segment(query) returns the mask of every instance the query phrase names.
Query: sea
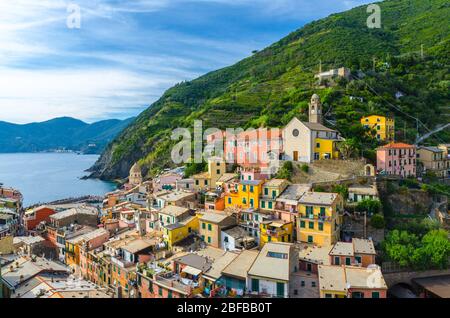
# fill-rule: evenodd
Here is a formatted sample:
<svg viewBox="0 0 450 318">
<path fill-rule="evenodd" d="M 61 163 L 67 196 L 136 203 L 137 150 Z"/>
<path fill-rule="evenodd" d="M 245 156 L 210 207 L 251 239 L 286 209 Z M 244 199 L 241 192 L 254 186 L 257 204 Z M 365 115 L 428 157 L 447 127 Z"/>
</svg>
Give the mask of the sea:
<svg viewBox="0 0 450 318">
<path fill-rule="evenodd" d="M 81 155 L 73 153 L 16 153 L 12 154 L 0 154 L 0 183 L 7 187 L 11 187 L 18 190 L 23 194 L 25 207 L 41 203 L 45 203 L 68 198 L 73 198 L 88 195 L 100 196 L 117 188 L 115 183 L 93 179 L 83 180 L 82 177 L 90 174 L 85 170 L 92 166 L 98 158 L 98 155 Z"/>
</svg>

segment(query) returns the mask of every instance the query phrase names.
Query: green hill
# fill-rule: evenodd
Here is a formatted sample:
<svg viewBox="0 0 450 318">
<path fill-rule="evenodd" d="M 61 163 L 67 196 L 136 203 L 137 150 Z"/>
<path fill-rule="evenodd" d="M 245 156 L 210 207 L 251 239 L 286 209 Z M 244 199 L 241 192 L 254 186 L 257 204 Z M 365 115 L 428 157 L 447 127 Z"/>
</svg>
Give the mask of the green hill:
<svg viewBox="0 0 450 318">
<path fill-rule="evenodd" d="M 4 122 L 0 122 L 0 153 L 29 152 L 37 152 L 61 150 L 65 150 L 80 151 L 86 153 L 101 153 L 107 144 L 113 140 L 120 132 L 132 122 L 133 118 L 122 120 L 106 120 L 90 124 L 84 122 L 70 117 L 62 117 L 43 122 L 26 124 L 21 125 Z"/>
<path fill-rule="evenodd" d="M 419 117 L 419 132 L 423 133 L 439 124 L 448 122 L 449 92 L 450 83 L 449 68 L 449 39 L 448 18 L 450 14 L 450 4 L 445 0 L 392 0 L 379 3 L 382 11 L 382 29 L 369 29 L 366 24 L 369 15 L 366 11 L 366 5 L 310 23 L 267 48 L 229 67 L 212 72 L 192 81 L 181 83 L 166 91 L 162 97 L 139 116 L 115 141 L 111 143 L 93 168 L 93 176 L 108 179 L 127 176 L 130 165 L 139 160 L 150 174 L 170 165 L 170 132 L 177 127 L 191 127 L 194 119 L 202 119 L 205 127 L 268 127 L 283 126 L 294 116 L 306 118 L 307 103 L 314 92 L 321 96 L 327 115 L 328 125 L 333 125 L 360 150 L 364 149 L 367 156 L 373 156 L 373 149 L 377 146 L 376 142 L 365 138 L 358 119 L 363 115 L 374 113 L 395 115 L 397 128 L 397 139 L 410 142 L 415 140 L 417 122 L 414 117 Z M 318 72 L 320 59 L 324 70 L 335 67 L 345 66 L 351 68 L 355 77 L 352 82 L 338 81 L 336 86 L 318 88 L 313 75 Z M 448 130 L 435 135 L 435 141 L 450 140 Z M 397 91 L 405 95 L 399 99 L 395 97 Z M 424 48 L 424 58 L 420 56 L 421 44 Z M 362 97 L 362 102 L 351 97 Z"/>
</svg>

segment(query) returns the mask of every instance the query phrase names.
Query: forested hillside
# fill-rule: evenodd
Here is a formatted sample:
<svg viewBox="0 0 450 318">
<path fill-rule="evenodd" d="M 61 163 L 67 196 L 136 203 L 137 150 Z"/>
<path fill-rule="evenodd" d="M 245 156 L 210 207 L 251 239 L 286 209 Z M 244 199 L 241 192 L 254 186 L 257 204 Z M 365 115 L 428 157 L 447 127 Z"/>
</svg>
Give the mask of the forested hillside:
<svg viewBox="0 0 450 318">
<path fill-rule="evenodd" d="M 145 111 L 113 142 L 109 145 L 93 169 L 93 177 L 109 179 L 126 177 L 132 164 L 139 160 L 150 175 L 170 165 L 170 132 L 177 127 L 191 127 L 195 119 L 202 119 L 204 127 L 269 127 L 284 126 L 294 115 L 305 120 L 308 102 L 313 93 L 320 94 L 326 113 L 326 125 L 337 128 L 357 152 L 372 158 L 377 142 L 365 136 L 359 120 L 362 115 L 377 113 L 395 115 L 398 141 L 414 142 L 418 127 L 420 135 L 438 125 L 449 121 L 450 89 L 449 62 L 450 33 L 445 23 L 450 15 L 450 4 L 444 0 L 391 0 L 381 2 L 382 24 L 381 29 L 369 29 L 366 24 L 368 14 L 366 5 L 313 22 L 294 32 L 273 45 L 234 65 L 208 74 L 189 82 L 183 82 L 166 91 L 162 97 Z M 345 66 L 352 70 L 353 77 L 351 81 L 341 80 L 331 87 L 318 87 L 313 75 L 319 71 L 320 60 L 324 69 Z M 450 141 L 450 134 L 444 130 L 426 142 Z M 420 53 L 422 44 L 424 55 Z"/>
</svg>

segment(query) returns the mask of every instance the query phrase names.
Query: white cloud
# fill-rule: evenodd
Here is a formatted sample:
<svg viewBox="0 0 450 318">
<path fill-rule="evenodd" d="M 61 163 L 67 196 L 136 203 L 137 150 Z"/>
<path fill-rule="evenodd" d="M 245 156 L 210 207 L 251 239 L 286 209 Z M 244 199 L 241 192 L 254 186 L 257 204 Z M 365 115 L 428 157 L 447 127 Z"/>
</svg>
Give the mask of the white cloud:
<svg viewBox="0 0 450 318">
<path fill-rule="evenodd" d="M 58 116 L 73 116 L 81 119 L 88 120 L 119 116 L 136 112 L 156 100 L 167 88 L 180 81 L 194 78 L 203 73 L 232 63 L 247 55 L 254 49 L 270 43 L 266 40 L 241 37 L 237 40 L 239 34 L 222 37 L 201 36 L 181 28 L 175 29 L 157 25 L 148 29 L 142 29 L 142 21 L 138 18 L 150 18 L 163 12 L 169 18 L 174 10 L 193 3 L 199 6 L 214 4 L 236 9 L 244 9 L 256 16 L 296 19 L 321 16 L 365 2 L 365 0 L 326 0 L 319 2 L 299 0 L 63 0 L 0 0 L 0 120 L 24 123 L 24 122 L 44 120 Z M 68 30 L 66 26 L 67 7 L 72 2 L 81 7 L 81 30 Z M 206 21 L 220 25 L 221 21 Z"/>
</svg>

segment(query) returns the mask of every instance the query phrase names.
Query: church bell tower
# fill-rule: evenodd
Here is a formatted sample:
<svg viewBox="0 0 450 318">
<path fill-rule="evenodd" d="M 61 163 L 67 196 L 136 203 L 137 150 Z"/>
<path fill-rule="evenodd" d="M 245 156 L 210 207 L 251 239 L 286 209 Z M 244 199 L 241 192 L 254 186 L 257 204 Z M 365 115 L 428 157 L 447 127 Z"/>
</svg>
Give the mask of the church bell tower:
<svg viewBox="0 0 450 318">
<path fill-rule="evenodd" d="M 322 111 L 322 105 L 320 99 L 320 97 L 316 94 L 314 94 L 311 99 L 311 101 L 309 105 L 309 122 L 323 124 Z"/>
</svg>

